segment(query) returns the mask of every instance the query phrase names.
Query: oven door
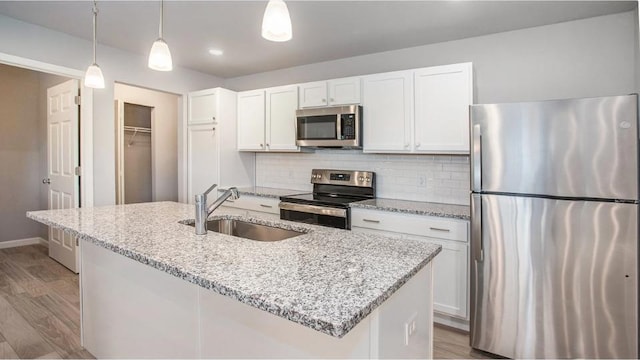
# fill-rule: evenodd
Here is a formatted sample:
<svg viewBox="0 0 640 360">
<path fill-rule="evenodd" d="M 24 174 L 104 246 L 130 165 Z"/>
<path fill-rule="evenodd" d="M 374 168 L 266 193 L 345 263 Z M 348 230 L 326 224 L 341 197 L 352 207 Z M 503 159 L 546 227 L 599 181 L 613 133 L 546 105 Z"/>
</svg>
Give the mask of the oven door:
<svg viewBox="0 0 640 360">
<path fill-rule="evenodd" d="M 349 209 L 296 203 L 280 202 L 280 219 L 285 220 L 337 228 L 342 229 L 350 229 L 350 216 Z"/>
</svg>

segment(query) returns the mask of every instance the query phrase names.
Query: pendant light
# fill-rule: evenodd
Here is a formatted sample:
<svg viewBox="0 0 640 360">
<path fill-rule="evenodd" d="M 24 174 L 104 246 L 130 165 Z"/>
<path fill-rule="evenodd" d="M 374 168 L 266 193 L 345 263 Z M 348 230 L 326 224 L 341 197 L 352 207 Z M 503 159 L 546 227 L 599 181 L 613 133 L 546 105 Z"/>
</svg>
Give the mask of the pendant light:
<svg viewBox="0 0 640 360">
<path fill-rule="evenodd" d="M 96 62 L 97 33 L 97 13 L 98 13 L 96 0 L 94 1 L 93 8 L 93 63 L 88 68 L 85 74 L 84 83 L 86 87 L 103 89 L 105 87 L 103 74 L 100 68 Z"/>
<path fill-rule="evenodd" d="M 161 71 L 172 71 L 172 61 L 171 54 L 169 48 L 167 44 L 163 38 L 163 19 L 164 1 L 162 0 L 160 10 L 159 37 L 153 44 L 149 56 L 148 63 L 148 67 L 154 70 Z"/>
<path fill-rule="evenodd" d="M 283 0 L 269 0 L 265 10 L 262 26 L 262 37 L 268 40 L 278 42 L 284 42 L 292 39 L 292 27 L 289 12 L 287 6 Z"/>
</svg>

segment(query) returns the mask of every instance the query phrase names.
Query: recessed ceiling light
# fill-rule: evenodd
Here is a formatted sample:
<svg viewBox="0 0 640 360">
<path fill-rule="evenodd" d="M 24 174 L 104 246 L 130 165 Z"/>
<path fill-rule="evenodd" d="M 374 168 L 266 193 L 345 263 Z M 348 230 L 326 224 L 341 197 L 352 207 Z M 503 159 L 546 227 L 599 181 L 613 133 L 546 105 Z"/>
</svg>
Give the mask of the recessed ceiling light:
<svg viewBox="0 0 640 360">
<path fill-rule="evenodd" d="M 219 56 L 223 55 L 223 51 L 219 49 L 210 49 L 209 52 L 210 54 L 215 56 Z"/>
</svg>

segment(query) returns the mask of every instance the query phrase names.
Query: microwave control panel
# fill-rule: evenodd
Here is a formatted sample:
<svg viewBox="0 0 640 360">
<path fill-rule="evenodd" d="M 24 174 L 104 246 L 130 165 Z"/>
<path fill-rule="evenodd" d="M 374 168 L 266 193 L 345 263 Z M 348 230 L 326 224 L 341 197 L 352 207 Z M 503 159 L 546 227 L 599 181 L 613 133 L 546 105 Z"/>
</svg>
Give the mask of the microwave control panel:
<svg viewBox="0 0 640 360">
<path fill-rule="evenodd" d="M 355 114 L 341 114 L 341 139 L 348 140 L 355 139 L 356 129 L 356 125 Z"/>
</svg>

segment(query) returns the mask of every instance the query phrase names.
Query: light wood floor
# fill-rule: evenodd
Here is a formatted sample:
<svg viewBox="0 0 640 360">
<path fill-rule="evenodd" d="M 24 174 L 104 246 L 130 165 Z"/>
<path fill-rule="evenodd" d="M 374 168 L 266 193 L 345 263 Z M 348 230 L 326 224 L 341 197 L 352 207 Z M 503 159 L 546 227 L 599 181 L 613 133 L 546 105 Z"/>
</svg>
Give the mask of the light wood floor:
<svg viewBox="0 0 640 360">
<path fill-rule="evenodd" d="M 434 327 L 434 337 L 433 344 L 434 348 L 433 355 L 434 359 L 483 359 L 500 358 L 498 357 L 491 357 L 491 354 L 480 352 L 472 349 L 469 345 L 469 335 L 458 330 L 435 324 Z"/>
<path fill-rule="evenodd" d="M 92 355 L 80 346 L 80 321 L 78 276 L 47 256 L 49 250 L 41 244 L 14 248 L 0 249 L 0 358 L 18 358 L 22 359 L 43 358 L 72 358 L 93 359 Z"/>
<path fill-rule="evenodd" d="M 80 324 L 78 276 L 47 256 L 47 248 L 40 245 L 33 245 L 6 249 L 0 249 L 0 358 L 18 358 L 22 359 L 45 358 L 70 358 L 93 359 L 92 355 L 80 346 Z M 434 330 L 434 358 L 442 359 L 486 358 L 487 354 L 477 352 L 470 348 L 468 335 L 446 327 L 436 326 Z"/>
</svg>

